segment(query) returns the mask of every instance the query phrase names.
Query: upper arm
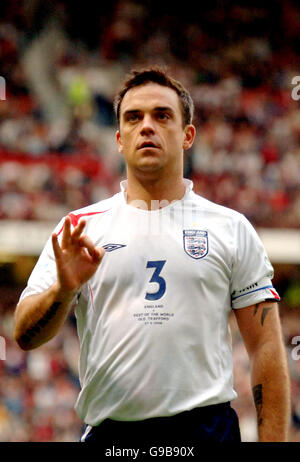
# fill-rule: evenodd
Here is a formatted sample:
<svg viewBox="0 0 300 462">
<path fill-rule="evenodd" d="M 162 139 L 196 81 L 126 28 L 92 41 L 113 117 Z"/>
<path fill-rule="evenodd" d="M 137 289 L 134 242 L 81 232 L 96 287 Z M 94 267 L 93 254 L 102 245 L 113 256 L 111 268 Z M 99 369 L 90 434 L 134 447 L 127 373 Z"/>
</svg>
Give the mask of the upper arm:
<svg viewBox="0 0 300 462">
<path fill-rule="evenodd" d="M 282 343 L 282 337 L 281 326 L 278 307 L 277 303 L 270 301 L 266 301 L 243 308 L 234 310 L 235 315 L 240 332 L 243 339 L 250 358 L 256 353 L 261 346 L 267 342 L 272 342 L 275 347 Z"/>
<path fill-rule="evenodd" d="M 51 236 L 50 236 L 47 241 L 31 273 L 26 286 L 22 292 L 19 299 L 19 305 L 24 300 L 30 297 L 41 294 L 50 288 L 57 279 L 57 274 L 56 263 L 52 245 Z M 60 229 L 61 221 L 55 229 L 55 233 Z M 21 306 L 30 302 L 30 300 L 26 300 Z"/>
<path fill-rule="evenodd" d="M 272 280 L 274 273 L 273 268 L 262 243 L 254 228 L 246 218 L 241 216 L 237 224 L 235 231 L 235 251 L 233 261 L 231 279 L 231 293 L 232 307 L 249 356 L 253 355 L 266 341 L 270 346 L 270 341 L 275 343 L 281 341 L 281 327 L 277 302 L 280 298 L 272 284 Z"/>
</svg>

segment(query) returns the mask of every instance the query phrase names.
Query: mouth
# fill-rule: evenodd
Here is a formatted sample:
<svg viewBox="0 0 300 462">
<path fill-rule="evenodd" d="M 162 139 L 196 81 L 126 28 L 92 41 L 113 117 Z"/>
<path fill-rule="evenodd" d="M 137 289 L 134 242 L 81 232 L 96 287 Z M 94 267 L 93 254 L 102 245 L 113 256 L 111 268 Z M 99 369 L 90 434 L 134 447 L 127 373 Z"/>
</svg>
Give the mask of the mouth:
<svg viewBox="0 0 300 462">
<path fill-rule="evenodd" d="M 150 141 L 146 141 L 141 144 L 140 144 L 138 149 L 151 148 L 159 148 L 159 146 L 154 143 Z"/>
</svg>

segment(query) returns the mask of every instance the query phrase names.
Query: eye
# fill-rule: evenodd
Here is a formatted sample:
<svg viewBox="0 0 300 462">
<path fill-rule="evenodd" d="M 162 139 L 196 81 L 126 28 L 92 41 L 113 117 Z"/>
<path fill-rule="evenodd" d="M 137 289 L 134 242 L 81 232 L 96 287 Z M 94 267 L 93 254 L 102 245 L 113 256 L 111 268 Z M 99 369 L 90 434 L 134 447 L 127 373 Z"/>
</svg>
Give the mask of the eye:
<svg viewBox="0 0 300 462">
<path fill-rule="evenodd" d="M 136 121 L 138 117 L 137 116 L 136 114 L 133 114 L 127 117 L 128 122 L 129 121 Z"/>
<path fill-rule="evenodd" d="M 125 115 L 125 118 L 126 122 L 135 122 L 139 119 L 140 115 L 138 113 L 132 112 L 133 113 L 129 113 Z"/>
<path fill-rule="evenodd" d="M 161 120 L 165 120 L 169 118 L 169 115 L 167 113 L 159 112 L 157 115 L 158 119 Z"/>
</svg>

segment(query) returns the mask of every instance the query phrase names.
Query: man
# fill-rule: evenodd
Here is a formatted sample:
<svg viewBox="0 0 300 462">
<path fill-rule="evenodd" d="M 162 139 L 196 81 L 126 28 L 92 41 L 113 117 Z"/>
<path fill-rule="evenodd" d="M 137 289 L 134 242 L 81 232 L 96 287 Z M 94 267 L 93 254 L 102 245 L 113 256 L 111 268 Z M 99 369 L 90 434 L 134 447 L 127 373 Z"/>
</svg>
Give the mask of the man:
<svg viewBox="0 0 300 462">
<path fill-rule="evenodd" d="M 121 192 L 108 199 L 69 214 L 57 227 L 46 245 L 22 295 L 15 314 L 15 338 L 22 349 L 29 350 L 47 342 L 59 331 L 67 317 L 71 306 L 75 303 L 80 347 L 79 375 L 82 388 L 75 406 L 79 415 L 87 425 L 82 441 L 119 442 L 128 430 L 135 442 L 156 441 L 240 441 L 238 419 L 229 402 L 237 396 L 232 386 L 232 358 L 228 319 L 233 309 L 250 358 L 252 383 L 260 441 L 286 441 L 290 414 L 288 371 L 277 306 L 278 295 L 272 285 L 273 270 L 258 236 L 248 221 L 239 213 L 213 203 L 195 194 L 190 181 L 183 178 L 183 152 L 192 146 L 196 130 L 192 124 L 193 104 L 189 94 L 180 83 L 171 78 L 162 69 L 150 68 L 132 73 L 115 99 L 115 106 L 119 129 L 116 134 L 117 144 L 127 164 L 127 181 L 121 182 Z"/>
</svg>

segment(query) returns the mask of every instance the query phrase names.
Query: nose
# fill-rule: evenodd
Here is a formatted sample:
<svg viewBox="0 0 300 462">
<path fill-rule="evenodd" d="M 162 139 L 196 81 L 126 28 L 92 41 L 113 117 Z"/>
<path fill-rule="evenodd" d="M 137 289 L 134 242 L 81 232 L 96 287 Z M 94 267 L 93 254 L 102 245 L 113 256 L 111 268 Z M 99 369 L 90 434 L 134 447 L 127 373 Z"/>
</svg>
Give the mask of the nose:
<svg viewBox="0 0 300 462">
<path fill-rule="evenodd" d="M 153 121 L 151 117 L 145 115 L 142 122 L 141 131 L 141 135 L 153 135 L 155 132 Z"/>
</svg>

